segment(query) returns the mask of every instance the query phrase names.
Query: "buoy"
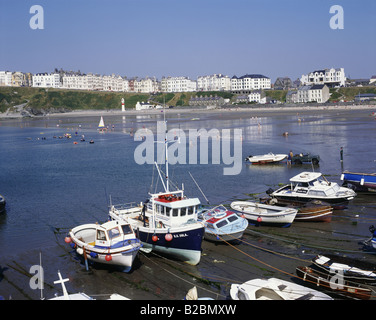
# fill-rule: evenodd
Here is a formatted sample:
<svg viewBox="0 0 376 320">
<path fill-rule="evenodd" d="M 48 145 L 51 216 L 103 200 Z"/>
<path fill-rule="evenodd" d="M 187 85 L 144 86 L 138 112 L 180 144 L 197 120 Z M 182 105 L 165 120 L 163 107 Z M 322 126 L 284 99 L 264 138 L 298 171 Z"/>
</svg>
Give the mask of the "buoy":
<svg viewBox="0 0 376 320">
<path fill-rule="evenodd" d="M 173 238 L 172 234 L 168 233 L 165 235 L 165 240 L 167 241 L 171 241 Z"/>
<path fill-rule="evenodd" d="M 258 221 L 260 223 L 262 220 L 263 219 L 259 216 L 257 219 L 257 223 Z"/>
<path fill-rule="evenodd" d="M 152 236 L 152 241 L 155 242 L 158 240 L 158 237 L 155 235 Z"/>
<path fill-rule="evenodd" d="M 98 254 L 94 252 L 91 252 L 89 253 L 90 257 L 95 258 L 99 257 L 98 256 Z"/>
<path fill-rule="evenodd" d="M 70 245 L 72 249 L 73 247 L 73 249 L 76 248 L 76 245 L 73 241 Z"/>
<path fill-rule="evenodd" d="M 243 214 L 242 213 L 241 218 L 245 218 L 245 215 Z"/>
<path fill-rule="evenodd" d="M 66 243 L 70 243 L 71 242 L 71 238 L 67 236 L 67 238 L 66 236 L 64 240 L 65 242 Z"/>
<path fill-rule="evenodd" d="M 82 255 L 84 252 L 85 251 L 81 248 L 77 248 L 76 251 L 79 255 Z"/>
<path fill-rule="evenodd" d="M 111 254 L 107 254 L 105 257 L 105 260 L 108 262 L 112 260 L 112 258 Z"/>
</svg>

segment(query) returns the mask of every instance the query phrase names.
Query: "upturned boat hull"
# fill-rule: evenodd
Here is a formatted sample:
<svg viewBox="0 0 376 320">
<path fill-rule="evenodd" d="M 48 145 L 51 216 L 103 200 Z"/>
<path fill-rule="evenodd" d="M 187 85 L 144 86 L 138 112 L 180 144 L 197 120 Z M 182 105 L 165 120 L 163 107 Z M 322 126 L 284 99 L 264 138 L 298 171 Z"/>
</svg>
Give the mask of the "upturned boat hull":
<svg viewBox="0 0 376 320">
<path fill-rule="evenodd" d="M 341 178 L 346 184 L 350 184 L 354 186 L 355 190 L 362 192 L 376 192 L 376 173 L 357 173 L 345 171 L 342 175 Z"/>
</svg>

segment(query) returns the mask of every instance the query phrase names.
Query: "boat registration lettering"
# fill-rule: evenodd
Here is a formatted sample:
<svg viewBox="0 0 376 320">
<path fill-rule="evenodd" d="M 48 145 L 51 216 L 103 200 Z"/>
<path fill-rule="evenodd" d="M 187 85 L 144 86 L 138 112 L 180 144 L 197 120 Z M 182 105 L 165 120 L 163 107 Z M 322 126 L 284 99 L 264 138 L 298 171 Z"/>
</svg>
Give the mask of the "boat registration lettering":
<svg viewBox="0 0 376 320">
<path fill-rule="evenodd" d="M 180 238 L 187 237 L 189 236 L 185 233 L 181 233 L 177 234 L 174 234 L 173 237 L 176 238 Z"/>
</svg>

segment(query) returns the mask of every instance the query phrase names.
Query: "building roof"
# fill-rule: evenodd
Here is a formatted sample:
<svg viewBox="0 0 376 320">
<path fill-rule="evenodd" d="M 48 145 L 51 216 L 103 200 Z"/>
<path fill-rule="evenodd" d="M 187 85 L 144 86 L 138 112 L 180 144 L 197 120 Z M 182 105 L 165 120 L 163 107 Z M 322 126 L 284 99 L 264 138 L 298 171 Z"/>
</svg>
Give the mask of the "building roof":
<svg viewBox="0 0 376 320">
<path fill-rule="evenodd" d="M 244 75 L 240 77 L 238 77 L 234 75 L 231 79 L 237 79 L 252 78 L 264 78 L 269 79 L 269 78 L 263 75 L 259 74 L 247 74 L 245 75 Z"/>
<path fill-rule="evenodd" d="M 310 87 L 310 90 L 320 90 L 324 88 L 325 84 L 321 84 L 319 85 L 314 85 Z"/>
</svg>

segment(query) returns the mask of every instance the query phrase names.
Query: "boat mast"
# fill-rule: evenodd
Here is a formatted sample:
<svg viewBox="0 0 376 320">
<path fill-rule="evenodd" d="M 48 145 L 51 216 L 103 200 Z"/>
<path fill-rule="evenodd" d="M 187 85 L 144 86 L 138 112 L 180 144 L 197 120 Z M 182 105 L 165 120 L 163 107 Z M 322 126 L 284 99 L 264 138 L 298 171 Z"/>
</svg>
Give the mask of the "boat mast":
<svg viewBox="0 0 376 320">
<path fill-rule="evenodd" d="M 165 159 L 166 177 L 166 192 L 169 192 L 169 179 L 168 162 L 168 150 L 167 133 L 167 126 L 165 114 L 165 104 L 164 102 L 163 112 L 164 116 L 165 134 L 165 143 L 164 141 L 165 147 Z"/>
</svg>

